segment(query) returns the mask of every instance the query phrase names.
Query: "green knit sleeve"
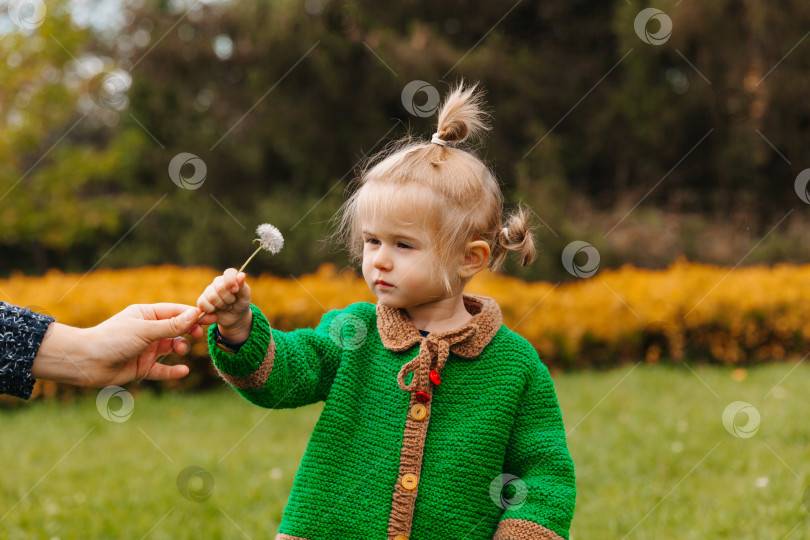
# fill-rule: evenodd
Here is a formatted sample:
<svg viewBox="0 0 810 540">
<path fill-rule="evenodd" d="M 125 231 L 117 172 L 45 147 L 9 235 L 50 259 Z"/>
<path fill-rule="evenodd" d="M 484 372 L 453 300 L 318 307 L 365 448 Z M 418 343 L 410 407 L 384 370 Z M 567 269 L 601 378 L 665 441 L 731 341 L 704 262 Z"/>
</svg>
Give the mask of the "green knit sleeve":
<svg viewBox="0 0 810 540">
<path fill-rule="evenodd" d="M 333 310 L 325 314 L 317 327 L 284 332 L 271 328 L 268 321 L 256 306 L 251 305 L 253 316 L 253 324 L 248 341 L 234 354 L 220 349 L 215 342 L 214 325 L 209 330 L 209 349 L 215 366 L 225 380 L 250 402 L 266 408 L 289 408 L 298 407 L 325 400 L 335 376 L 343 348 L 340 338 L 335 339 L 335 319 L 340 316 L 342 310 Z"/>
<path fill-rule="evenodd" d="M 503 471 L 503 505 L 504 509 L 496 538 L 541 538 L 545 539 L 568 538 L 575 505 L 576 495 L 574 464 L 567 447 L 565 430 L 553 383 L 547 369 L 532 350 L 533 356 L 537 359 L 536 370 L 523 395 L 509 441 Z"/>
</svg>

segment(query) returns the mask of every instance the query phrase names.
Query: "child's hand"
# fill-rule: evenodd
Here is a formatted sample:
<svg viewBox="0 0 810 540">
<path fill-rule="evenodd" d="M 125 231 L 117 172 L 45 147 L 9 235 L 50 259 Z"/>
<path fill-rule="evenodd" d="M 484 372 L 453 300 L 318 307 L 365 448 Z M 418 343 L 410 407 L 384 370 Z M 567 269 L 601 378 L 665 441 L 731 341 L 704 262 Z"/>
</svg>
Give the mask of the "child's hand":
<svg viewBox="0 0 810 540">
<path fill-rule="evenodd" d="M 222 275 L 215 278 L 198 299 L 197 306 L 208 313 L 214 313 L 220 333 L 226 340 L 234 342 L 242 342 L 248 339 L 252 324 L 252 313 L 250 309 L 250 288 L 245 282 L 246 274 L 230 267 Z"/>
</svg>

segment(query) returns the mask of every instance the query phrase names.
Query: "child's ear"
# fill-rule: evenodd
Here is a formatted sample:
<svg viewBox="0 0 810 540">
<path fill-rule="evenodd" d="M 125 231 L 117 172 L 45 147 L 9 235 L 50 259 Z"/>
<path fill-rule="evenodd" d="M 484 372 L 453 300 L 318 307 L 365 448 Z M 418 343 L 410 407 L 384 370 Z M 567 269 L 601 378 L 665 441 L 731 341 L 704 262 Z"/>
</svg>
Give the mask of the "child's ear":
<svg viewBox="0 0 810 540">
<path fill-rule="evenodd" d="M 477 240 L 468 243 L 465 250 L 464 260 L 459 269 L 459 276 L 463 278 L 471 277 L 486 267 L 491 251 L 488 243 L 482 240 Z"/>
</svg>

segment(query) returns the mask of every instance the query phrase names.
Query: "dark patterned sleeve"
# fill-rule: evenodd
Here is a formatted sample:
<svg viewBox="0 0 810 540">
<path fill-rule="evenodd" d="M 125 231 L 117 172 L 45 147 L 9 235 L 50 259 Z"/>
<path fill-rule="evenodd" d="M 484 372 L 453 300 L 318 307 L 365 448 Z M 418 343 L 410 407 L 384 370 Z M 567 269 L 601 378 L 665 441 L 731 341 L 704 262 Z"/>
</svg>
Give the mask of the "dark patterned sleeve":
<svg viewBox="0 0 810 540">
<path fill-rule="evenodd" d="M 39 314 L 28 309 L 15 306 L 0 302 L 0 394 L 8 394 L 25 399 L 29 398 L 33 389 L 34 381 L 30 374 L 32 365 L 43 338 L 49 326 L 55 319 L 51 316 Z"/>
</svg>

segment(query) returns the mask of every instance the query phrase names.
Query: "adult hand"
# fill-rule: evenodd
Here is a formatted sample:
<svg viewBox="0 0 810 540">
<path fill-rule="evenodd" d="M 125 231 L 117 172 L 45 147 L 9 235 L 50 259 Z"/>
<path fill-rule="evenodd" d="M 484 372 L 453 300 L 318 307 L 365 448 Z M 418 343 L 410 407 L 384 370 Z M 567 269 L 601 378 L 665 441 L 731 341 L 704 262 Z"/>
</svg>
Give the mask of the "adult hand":
<svg viewBox="0 0 810 540">
<path fill-rule="evenodd" d="M 211 324 L 216 318 L 212 315 L 206 315 L 199 324 L 195 322 L 200 312 L 197 308 L 181 304 L 159 303 L 131 305 L 97 326 L 86 329 L 79 329 L 56 323 L 49 329 L 35 358 L 31 373 L 34 378 L 41 378 L 83 386 L 100 387 L 123 384 L 141 378 L 160 380 L 182 378 L 190 372 L 186 365 L 169 366 L 155 362 L 159 357 L 172 352 L 183 355 L 191 349 L 187 339 L 179 337 L 187 333 L 199 339 L 204 335 L 200 324 Z"/>
</svg>

